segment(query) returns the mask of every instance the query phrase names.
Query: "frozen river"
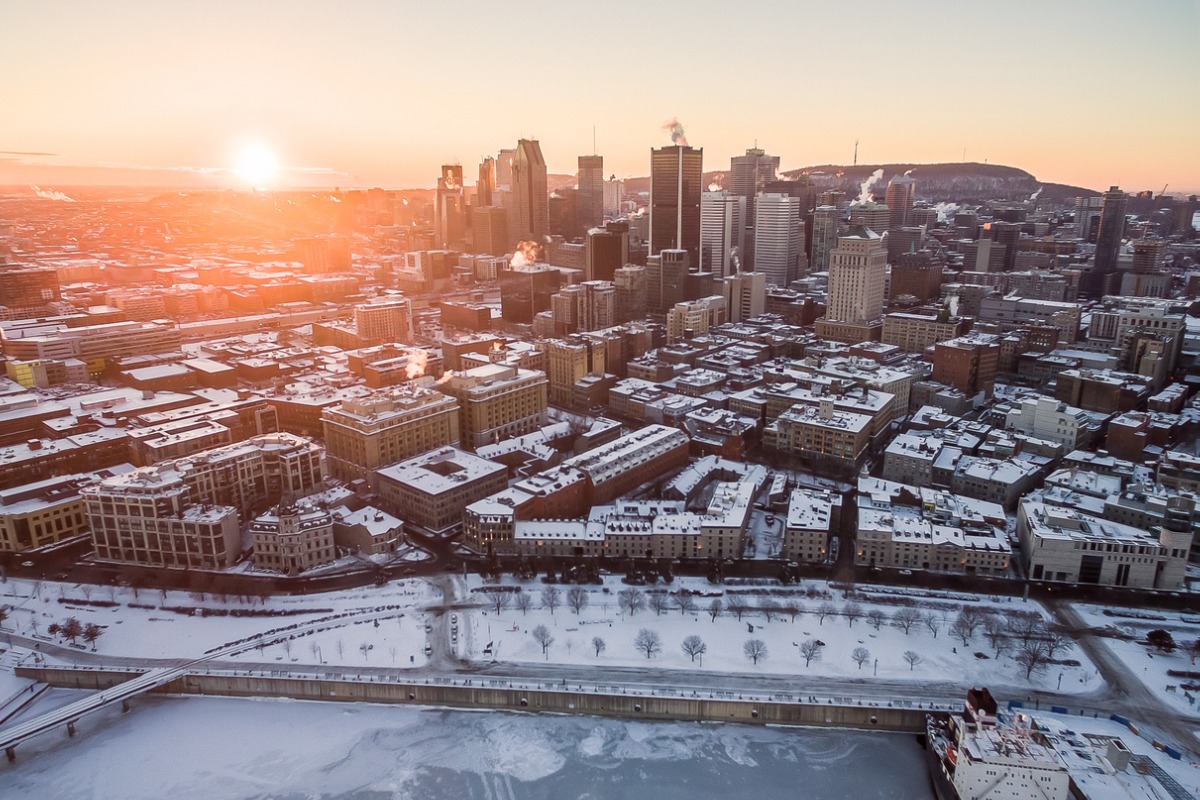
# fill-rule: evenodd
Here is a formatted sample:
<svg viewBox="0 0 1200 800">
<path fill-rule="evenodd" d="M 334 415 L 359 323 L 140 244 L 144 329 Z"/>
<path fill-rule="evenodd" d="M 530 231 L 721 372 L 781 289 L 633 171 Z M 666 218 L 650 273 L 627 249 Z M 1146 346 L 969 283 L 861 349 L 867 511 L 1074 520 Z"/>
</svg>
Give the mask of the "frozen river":
<svg viewBox="0 0 1200 800">
<path fill-rule="evenodd" d="M 75 740 L 57 731 L 19 747 L 16 764 L 0 764 L 0 794 L 5 798 L 213 800 L 219 798 L 256 798 L 264 800 L 382 800 L 389 797 L 428 800 L 634 800 L 699 800 L 745 796 L 760 800 L 775 798 L 887 798 L 901 800 L 932 797 L 920 748 L 913 736 L 826 730 L 765 728 L 722 724 L 640 722 L 595 718 L 219 698 L 142 698 L 127 716 L 113 710 L 83 720 Z"/>
</svg>

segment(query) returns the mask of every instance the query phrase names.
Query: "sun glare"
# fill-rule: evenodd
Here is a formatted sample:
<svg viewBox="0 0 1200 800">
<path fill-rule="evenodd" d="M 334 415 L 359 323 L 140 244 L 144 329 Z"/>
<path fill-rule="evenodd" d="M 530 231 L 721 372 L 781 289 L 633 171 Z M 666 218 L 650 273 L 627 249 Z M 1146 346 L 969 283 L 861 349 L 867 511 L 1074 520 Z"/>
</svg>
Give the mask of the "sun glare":
<svg viewBox="0 0 1200 800">
<path fill-rule="evenodd" d="M 261 188 L 271 185 L 277 177 L 279 169 L 278 162 L 273 152 L 266 145 L 259 143 L 244 146 L 238 154 L 234 172 L 243 182 L 253 188 Z"/>
</svg>

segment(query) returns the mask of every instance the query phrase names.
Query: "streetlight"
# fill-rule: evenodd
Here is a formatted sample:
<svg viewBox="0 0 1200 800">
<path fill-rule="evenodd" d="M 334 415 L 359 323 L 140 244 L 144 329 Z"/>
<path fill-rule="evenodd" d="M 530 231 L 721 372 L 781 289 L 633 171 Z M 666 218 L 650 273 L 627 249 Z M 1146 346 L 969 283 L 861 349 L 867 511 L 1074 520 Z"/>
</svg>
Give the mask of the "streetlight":
<svg viewBox="0 0 1200 800">
<path fill-rule="evenodd" d="M 874 661 L 874 675 L 877 676 L 878 659 L 877 657 Z"/>
</svg>

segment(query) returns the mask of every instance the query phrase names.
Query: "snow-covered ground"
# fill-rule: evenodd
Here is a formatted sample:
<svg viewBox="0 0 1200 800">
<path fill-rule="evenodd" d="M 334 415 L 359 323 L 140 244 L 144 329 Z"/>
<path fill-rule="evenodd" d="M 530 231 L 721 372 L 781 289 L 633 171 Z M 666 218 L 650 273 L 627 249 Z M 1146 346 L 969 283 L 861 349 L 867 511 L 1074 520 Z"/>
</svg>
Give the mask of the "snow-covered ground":
<svg viewBox="0 0 1200 800">
<path fill-rule="evenodd" d="M 795 798 L 801 785 L 803 797 L 914 800 L 930 797 L 922 752 L 912 736 L 863 732 L 772 728 L 718 724 L 632 722 L 597 718 L 446 711 L 380 705 L 155 697 L 138 699 L 129 715 L 113 708 L 81 721 L 74 740 L 54 731 L 20 746 L 16 763 L 0 763 L 0 795 L 9 800 L 54 798 L 100 800 L 209 800 L 213 798 L 411 798 L 423 800 L 646 797 L 651 791 L 657 800 L 715 800 L 737 796 L 751 786 L 756 799 Z"/>
<path fill-rule="evenodd" d="M 1169 670 L 1200 673 L 1200 660 L 1193 661 L 1191 647 L 1200 637 L 1200 617 L 1155 609 L 1141 611 L 1092 605 L 1077 605 L 1076 609 L 1086 622 L 1097 627 L 1109 627 L 1126 636 L 1133 637 L 1132 641 L 1115 638 L 1104 638 L 1100 640 L 1129 670 L 1136 677 L 1165 704 L 1176 710 L 1200 715 L 1200 691 L 1186 691 L 1180 684 L 1200 684 L 1200 678 L 1187 678 L 1167 675 Z M 1177 645 L 1173 653 L 1164 653 L 1146 644 L 1146 634 L 1155 628 L 1169 632 Z"/>
<path fill-rule="evenodd" d="M 630 616 L 621 610 L 617 594 L 628 587 L 610 577 L 603 586 L 587 586 L 588 604 L 577 616 L 567 605 L 566 586 L 560 586 L 560 606 L 552 613 L 539 604 L 546 585 L 532 581 L 518 585 L 533 595 L 534 605 L 526 614 L 512 605 L 497 616 L 493 608 L 466 614 L 467 633 L 459 640 L 459 654 L 470 659 L 586 665 L 652 666 L 661 669 L 702 669 L 706 671 L 790 674 L 809 677 L 880 678 L 901 681 L 950 680 L 981 685 L 1029 687 L 1082 695 L 1101 688 L 1095 668 L 1077 647 L 1058 658 L 1079 660 L 1080 666 L 1053 666 L 1026 679 L 1024 670 L 1008 653 L 997 658 L 980 630 L 967 645 L 950 635 L 946 621 L 936 635 L 921 621 L 907 632 L 886 622 L 877 629 L 866 617 L 874 609 L 891 616 L 900 606 L 882 601 L 897 595 L 865 592 L 857 602 L 863 616 L 852 623 L 841 613 L 819 620 L 816 610 L 827 601 L 841 611 L 846 603 L 840 591 L 830 591 L 822 581 L 791 587 L 748 587 L 714 586 L 701 579 L 681 578 L 669 587 L 635 587 L 644 591 L 688 588 L 704 594 L 693 597 L 697 609 L 683 614 L 674 603 L 660 614 L 648 607 Z M 785 611 L 768 622 L 760 610 L 744 614 L 740 620 L 726 610 L 714 621 L 706 611 L 714 599 L 760 607 L 764 601 L 798 605 L 804 611 L 793 620 Z M 1044 613 L 1038 605 L 1007 598 L 975 598 L 974 606 L 993 608 L 1002 615 L 1017 610 Z M 641 629 L 658 634 L 662 651 L 649 657 L 634 644 Z M 939 600 L 922 593 L 930 605 L 918 609 L 938 611 L 953 620 L 956 597 Z M 700 636 L 708 651 L 694 660 L 681 648 L 685 637 Z M 743 651 L 747 640 L 761 640 L 767 653 L 756 665 Z M 809 639 L 825 643 L 807 667 L 799 647 Z M 544 625 L 555 639 L 544 654 L 532 632 Z M 853 659 L 857 647 L 869 651 L 861 666 Z M 807 589 L 830 593 L 829 599 L 806 596 Z M 477 575 L 469 579 L 473 589 L 486 585 Z M 598 656 L 592 640 L 602 639 L 605 645 Z M 914 665 L 905 660 L 906 651 L 919 657 Z M 486 603 L 483 592 L 473 592 L 472 597 Z M 492 656 L 483 651 L 492 642 Z"/>
</svg>

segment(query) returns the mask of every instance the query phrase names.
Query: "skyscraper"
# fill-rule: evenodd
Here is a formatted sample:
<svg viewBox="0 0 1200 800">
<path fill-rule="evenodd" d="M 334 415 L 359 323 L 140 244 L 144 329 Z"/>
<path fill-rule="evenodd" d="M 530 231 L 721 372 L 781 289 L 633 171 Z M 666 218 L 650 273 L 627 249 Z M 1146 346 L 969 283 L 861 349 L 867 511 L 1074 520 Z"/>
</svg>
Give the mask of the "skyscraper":
<svg viewBox="0 0 1200 800">
<path fill-rule="evenodd" d="M 582 234 L 602 224 L 604 217 L 604 192 L 603 157 L 598 155 L 578 156 L 578 219 Z"/>
<path fill-rule="evenodd" d="M 435 237 L 439 248 L 455 247 L 464 235 L 465 205 L 463 183 L 463 171 L 461 165 L 443 165 L 435 194 Z"/>
<path fill-rule="evenodd" d="M 763 193 L 756 198 L 754 245 L 754 256 L 755 272 L 763 274 L 768 284 L 785 288 L 796 276 L 797 264 L 803 243 L 799 207 L 801 201 L 788 195 L 775 193 Z"/>
<path fill-rule="evenodd" d="M 1120 248 L 1125 226 L 1125 212 L 1127 197 L 1117 186 L 1113 186 L 1104 194 L 1093 269 L 1089 281 L 1089 297 L 1100 298 L 1112 290 L 1112 276 L 1116 273 Z"/>
<path fill-rule="evenodd" d="M 840 220 L 840 214 L 837 208 L 831 205 L 821 205 L 816 208 L 814 215 L 811 267 L 813 271 L 822 272 L 828 270 L 830 254 L 837 244 L 838 231 Z"/>
<path fill-rule="evenodd" d="M 826 320 L 862 326 L 882 317 L 886 268 L 886 248 L 880 235 L 862 226 L 855 226 L 845 235 L 838 238 L 838 246 L 831 252 Z"/>
<path fill-rule="evenodd" d="M 885 197 L 885 202 L 889 210 L 888 230 L 893 230 L 913 224 L 912 213 L 915 197 L 915 180 L 905 175 L 900 175 L 892 178 L 887 187 Z"/>
<path fill-rule="evenodd" d="M 654 313 L 664 314 L 677 303 L 687 298 L 685 289 L 690 268 L 690 257 L 686 250 L 667 248 L 648 258 L 646 266 L 647 310 Z"/>
<path fill-rule="evenodd" d="M 717 280 L 740 271 L 742 261 L 745 257 L 746 198 L 727 191 L 703 192 L 701 203 L 701 239 L 700 260 L 701 270 L 712 273 Z"/>
<path fill-rule="evenodd" d="M 511 189 L 512 183 L 512 169 L 516 151 L 512 149 L 505 148 L 498 151 L 498 156 L 496 162 L 496 186 Z"/>
<path fill-rule="evenodd" d="M 509 251 L 510 239 L 508 234 L 507 209 L 493 206 L 477 206 L 472 209 L 472 226 L 473 252 L 477 254 L 501 255 Z"/>
<path fill-rule="evenodd" d="M 489 156 L 483 158 L 479 166 L 479 173 L 476 187 L 477 191 L 475 203 L 475 207 L 488 207 L 493 205 L 496 186 L 496 160 Z"/>
<path fill-rule="evenodd" d="M 722 293 L 725 299 L 728 321 L 736 323 L 763 314 L 765 310 L 766 286 L 765 276 L 756 272 L 745 272 L 725 277 L 722 282 Z"/>
<path fill-rule="evenodd" d="M 703 149 L 683 145 L 672 145 L 651 151 L 651 185 L 649 221 L 649 256 L 668 249 L 680 249 L 687 252 L 692 264 L 699 264 L 700 252 L 700 211 L 702 188 Z"/>
<path fill-rule="evenodd" d="M 629 223 L 624 221 L 610 221 L 603 226 L 590 229 L 585 237 L 585 273 L 588 280 L 613 280 L 614 272 L 629 261 Z"/>
<path fill-rule="evenodd" d="M 538 141 L 521 139 L 513 156 L 511 172 L 513 199 L 513 211 L 510 215 L 510 234 L 518 240 L 530 240 L 541 242 L 549 232 L 549 202 L 547 184 L 547 167 Z"/>
<path fill-rule="evenodd" d="M 747 224 L 753 224 L 754 214 L 754 200 L 768 181 L 774 180 L 781 160 L 778 156 L 769 156 L 760 148 L 747 149 L 745 155 L 732 157 L 727 188 L 734 194 L 746 199 Z"/>
<path fill-rule="evenodd" d="M 1160 239 L 1149 239 L 1143 238 L 1136 240 L 1133 244 L 1133 273 L 1143 275 L 1149 275 L 1157 273 L 1166 242 Z"/>
</svg>

